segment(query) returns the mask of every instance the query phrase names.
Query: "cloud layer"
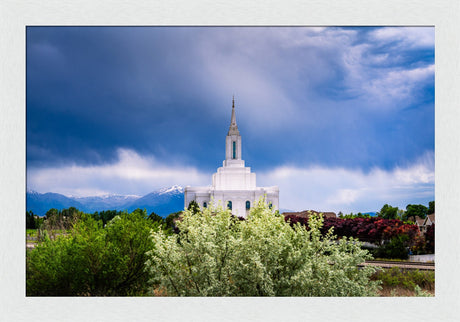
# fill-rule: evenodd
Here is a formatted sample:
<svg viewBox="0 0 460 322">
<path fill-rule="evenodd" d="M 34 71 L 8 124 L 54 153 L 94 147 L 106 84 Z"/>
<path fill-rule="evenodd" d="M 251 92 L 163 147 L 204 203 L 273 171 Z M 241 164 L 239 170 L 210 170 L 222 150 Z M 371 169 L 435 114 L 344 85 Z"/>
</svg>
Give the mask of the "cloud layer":
<svg viewBox="0 0 460 322">
<path fill-rule="evenodd" d="M 353 170 L 342 168 L 328 168 L 319 166 L 307 168 L 301 168 L 289 166 L 284 166 L 258 175 L 259 184 L 265 184 L 276 183 L 280 189 L 280 201 L 281 207 L 297 211 L 309 209 L 321 211 L 341 211 L 345 213 L 354 212 L 378 211 L 386 203 L 405 209 L 408 203 L 418 203 L 425 204 L 434 199 L 434 157 L 433 153 L 428 153 L 414 164 L 389 170 L 376 168 L 366 173 L 360 170 Z"/>
<path fill-rule="evenodd" d="M 342 168 L 328 168 L 319 166 L 307 168 L 288 166 L 278 167 L 270 171 L 257 173 L 258 185 L 267 186 L 278 185 L 280 189 L 280 208 L 298 210 L 313 209 L 321 211 L 353 212 L 377 211 L 386 203 L 403 208 L 409 203 L 419 203 L 426 204 L 434 198 L 434 155 L 429 153 L 415 164 L 404 167 L 399 167 L 389 171 L 376 168 L 366 174 L 360 170 L 353 170 Z M 125 149 L 118 149 L 118 161 L 101 166 L 70 166 L 55 168 L 28 169 L 28 189 L 42 191 L 58 191 L 66 195 L 81 196 L 103 195 L 113 193 L 143 195 L 172 184 L 199 186 L 211 185 L 211 173 L 204 173 L 193 167 L 177 165 L 173 166 L 164 164 L 152 157 L 141 156 L 134 151 Z"/>
<path fill-rule="evenodd" d="M 176 184 L 184 186 L 189 185 L 207 185 L 208 178 L 195 168 L 184 166 L 173 166 L 165 164 L 152 157 L 141 156 L 134 151 L 126 149 L 118 149 L 118 158 L 114 163 L 94 166 L 71 165 L 59 167 L 39 168 L 32 167 L 27 169 L 27 189 L 43 192 L 59 192 L 66 195 L 83 197 L 88 196 L 111 194 L 143 195 L 161 188 Z"/>
</svg>

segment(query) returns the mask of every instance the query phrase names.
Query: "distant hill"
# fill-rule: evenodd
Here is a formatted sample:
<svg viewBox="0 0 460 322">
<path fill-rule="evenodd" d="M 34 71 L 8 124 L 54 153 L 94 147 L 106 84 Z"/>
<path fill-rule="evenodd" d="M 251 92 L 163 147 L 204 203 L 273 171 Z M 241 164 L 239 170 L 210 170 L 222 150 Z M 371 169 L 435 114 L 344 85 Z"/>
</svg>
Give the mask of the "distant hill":
<svg viewBox="0 0 460 322">
<path fill-rule="evenodd" d="M 61 210 L 66 208 L 73 207 L 85 212 L 92 213 L 96 211 L 109 210 L 124 210 L 131 211 L 138 208 L 146 209 L 148 214 L 154 212 L 160 216 L 165 217 L 171 213 L 179 211 L 184 209 L 184 201 L 183 188 L 176 185 L 168 188 L 164 188 L 141 197 L 129 195 L 128 196 L 118 195 L 95 196 L 87 197 L 69 197 L 61 194 L 49 192 L 47 193 L 40 193 L 32 191 L 27 191 L 26 196 L 26 209 L 31 211 L 40 216 L 44 216 L 49 209 L 54 208 Z"/>
<path fill-rule="evenodd" d="M 128 203 L 140 198 L 139 196 L 127 195 L 129 196 L 117 195 L 106 195 L 104 196 L 77 197 L 73 198 L 73 199 L 83 204 L 86 212 L 93 212 L 102 210 L 113 209 L 118 209 L 122 207 Z"/>
<path fill-rule="evenodd" d="M 36 215 L 43 216 L 50 208 L 63 209 L 73 207 L 83 210 L 84 206 L 83 204 L 76 200 L 65 196 L 61 194 L 48 192 L 44 194 L 33 191 L 28 191 L 26 194 L 26 207 L 27 211 L 32 210 Z"/>
</svg>

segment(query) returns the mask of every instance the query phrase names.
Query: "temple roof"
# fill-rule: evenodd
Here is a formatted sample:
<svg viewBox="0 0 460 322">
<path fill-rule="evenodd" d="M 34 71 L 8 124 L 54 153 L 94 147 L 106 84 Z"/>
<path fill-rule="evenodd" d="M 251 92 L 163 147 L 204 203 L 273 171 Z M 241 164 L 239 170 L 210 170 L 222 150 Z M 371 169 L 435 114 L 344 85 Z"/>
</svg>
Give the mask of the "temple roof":
<svg viewBox="0 0 460 322">
<path fill-rule="evenodd" d="M 232 110 L 230 127 L 227 135 L 229 136 L 232 135 L 240 135 L 236 121 L 235 112 L 234 97 L 232 100 Z"/>
</svg>

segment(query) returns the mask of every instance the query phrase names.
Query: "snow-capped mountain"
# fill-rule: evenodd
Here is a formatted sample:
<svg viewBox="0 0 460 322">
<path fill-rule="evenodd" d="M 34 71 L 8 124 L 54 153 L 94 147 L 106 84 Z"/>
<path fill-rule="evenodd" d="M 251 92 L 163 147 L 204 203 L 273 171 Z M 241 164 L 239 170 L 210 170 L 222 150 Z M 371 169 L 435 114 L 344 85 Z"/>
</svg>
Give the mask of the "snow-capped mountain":
<svg viewBox="0 0 460 322">
<path fill-rule="evenodd" d="M 184 188 L 180 186 L 176 185 L 174 185 L 168 188 L 165 188 L 158 190 L 158 192 L 160 195 L 165 194 L 175 194 L 184 193 Z"/>
<path fill-rule="evenodd" d="M 132 211 L 138 208 L 146 210 L 149 215 L 152 211 L 161 216 L 165 217 L 171 213 L 183 210 L 184 206 L 184 202 L 183 187 L 174 184 L 174 186 L 161 189 L 143 196 L 127 195 L 111 195 L 83 197 L 69 197 L 61 194 L 48 192 L 49 193 L 40 193 L 33 191 L 27 191 L 26 198 L 26 209 L 31 211 L 40 216 L 45 215 L 50 208 L 63 209 L 73 207 L 85 212 L 92 213 L 96 211 L 111 210 L 123 210 Z"/>
<path fill-rule="evenodd" d="M 84 205 L 89 212 L 99 211 L 102 209 L 115 209 L 135 200 L 140 198 L 142 196 L 128 195 L 126 196 L 122 195 L 118 195 L 113 194 L 113 195 L 94 196 L 86 197 L 74 197 L 73 199 L 79 202 Z"/>
<path fill-rule="evenodd" d="M 161 216 L 166 216 L 171 213 L 183 210 L 184 206 L 184 199 L 183 188 L 179 186 L 173 186 L 173 187 L 162 189 L 158 191 L 150 193 L 144 196 L 126 204 L 124 206 L 126 210 L 131 211 L 138 208 L 143 209 L 147 209 L 148 214 L 153 211 Z"/>
</svg>

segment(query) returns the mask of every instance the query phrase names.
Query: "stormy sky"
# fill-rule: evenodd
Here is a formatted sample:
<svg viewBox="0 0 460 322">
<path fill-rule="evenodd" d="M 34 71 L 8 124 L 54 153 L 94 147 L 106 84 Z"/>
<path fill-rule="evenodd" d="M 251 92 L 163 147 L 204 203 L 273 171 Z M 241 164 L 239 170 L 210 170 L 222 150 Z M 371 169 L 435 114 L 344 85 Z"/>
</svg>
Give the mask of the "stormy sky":
<svg viewBox="0 0 460 322">
<path fill-rule="evenodd" d="M 210 185 L 212 175 L 225 157 L 225 138 L 230 122 L 232 98 L 234 94 L 238 127 L 242 136 L 243 158 L 256 174 L 258 186 L 278 185 L 280 189 L 280 207 L 285 209 L 354 212 L 377 211 L 386 203 L 403 208 L 408 204 L 425 204 L 434 199 L 434 76 L 435 72 L 434 27 L 72 27 L 27 27 L 26 34 L 26 105 L 27 189 L 79 196 L 114 194 L 144 195 L 159 188 L 175 185 Z"/>
</svg>

